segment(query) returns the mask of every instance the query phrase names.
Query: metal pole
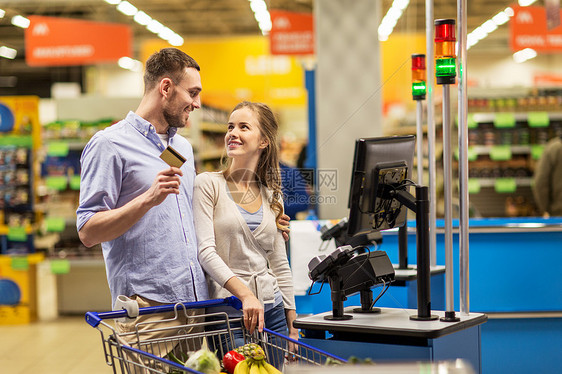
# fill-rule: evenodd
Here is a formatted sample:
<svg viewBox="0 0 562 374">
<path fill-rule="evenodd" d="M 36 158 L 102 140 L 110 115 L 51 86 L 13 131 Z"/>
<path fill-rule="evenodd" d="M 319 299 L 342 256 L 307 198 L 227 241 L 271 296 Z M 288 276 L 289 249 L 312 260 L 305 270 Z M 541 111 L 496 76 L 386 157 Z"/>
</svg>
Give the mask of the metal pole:
<svg viewBox="0 0 562 374">
<path fill-rule="evenodd" d="M 417 137 L 417 182 L 419 185 L 423 185 L 423 121 L 423 109 L 422 100 L 416 100 L 416 115 Z"/>
<path fill-rule="evenodd" d="M 452 220 L 452 154 L 451 145 L 450 88 L 450 84 L 443 84 L 443 100 L 442 104 L 443 118 L 443 167 L 444 189 L 444 210 L 445 232 L 445 241 L 444 239 L 445 248 L 446 287 L 446 311 L 450 311 L 454 310 L 454 292 L 453 269 L 453 243 Z"/>
<path fill-rule="evenodd" d="M 427 78 L 426 99 L 427 103 L 428 149 L 429 192 L 430 208 L 429 216 L 430 246 L 430 265 L 435 267 L 436 263 L 436 177 L 435 154 L 435 128 L 433 98 L 434 76 L 434 41 L 433 34 L 434 30 L 433 17 L 433 0 L 425 0 L 426 10 L 426 64 Z"/>
<path fill-rule="evenodd" d="M 461 315 L 469 315 L 469 204 L 468 181 L 468 138 L 467 115 L 468 102 L 467 95 L 467 80 L 466 76 L 467 68 L 467 0 L 457 0 L 458 50 L 459 59 L 458 70 L 459 81 L 458 108 L 459 175 L 459 204 L 460 208 L 459 225 L 459 270 L 460 296 L 459 298 Z"/>
<path fill-rule="evenodd" d="M 413 320 L 428 321 L 437 319 L 438 315 L 431 315 L 430 269 L 429 258 L 429 240 L 428 235 L 429 201 L 428 186 L 416 186 L 416 223 L 417 255 L 417 307 L 418 314 L 409 317 Z"/>
<path fill-rule="evenodd" d="M 399 269 L 408 269 L 408 241 L 407 224 L 407 220 L 403 226 L 399 227 L 398 234 L 398 238 L 399 246 L 398 244 L 399 252 Z"/>
</svg>

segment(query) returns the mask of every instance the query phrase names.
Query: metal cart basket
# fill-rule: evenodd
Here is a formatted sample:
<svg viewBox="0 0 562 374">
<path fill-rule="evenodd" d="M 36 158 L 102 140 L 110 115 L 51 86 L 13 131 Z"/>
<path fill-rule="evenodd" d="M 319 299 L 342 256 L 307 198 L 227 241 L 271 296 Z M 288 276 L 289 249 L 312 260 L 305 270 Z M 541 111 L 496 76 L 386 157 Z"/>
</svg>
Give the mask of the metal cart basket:
<svg viewBox="0 0 562 374">
<path fill-rule="evenodd" d="M 235 297 L 187 303 L 181 303 L 137 309 L 139 315 L 171 313 L 172 318 L 166 318 L 152 324 L 149 329 L 138 324 L 132 332 L 118 333 L 114 326 L 103 320 L 111 319 L 134 318 L 125 309 L 108 312 L 87 312 L 85 318 L 87 323 L 100 331 L 106 363 L 113 368 L 113 373 L 201 373 L 179 364 L 186 359 L 185 354 L 205 345 L 220 358 L 227 352 L 235 348 L 233 332 L 242 331 L 245 343 L 252 342 L 259 344 L 265 350 L 267 362 L 282 370 L 284 365 L 297 364 L 323 365 L 328 360 L 336 362 L 345 362 L 346 360 L 265 328 L 262 333 L 255 332 L 251 334 L 244 328 L 240 318 L 230 318 L 226 312 L 205 313 L 187 317 L 187 310 L 224 306 L 230 306 L 241 310 L 241 302 Z M 172 323 L 183 315 L 187 318 L 188 324 Z"/>
</svg>

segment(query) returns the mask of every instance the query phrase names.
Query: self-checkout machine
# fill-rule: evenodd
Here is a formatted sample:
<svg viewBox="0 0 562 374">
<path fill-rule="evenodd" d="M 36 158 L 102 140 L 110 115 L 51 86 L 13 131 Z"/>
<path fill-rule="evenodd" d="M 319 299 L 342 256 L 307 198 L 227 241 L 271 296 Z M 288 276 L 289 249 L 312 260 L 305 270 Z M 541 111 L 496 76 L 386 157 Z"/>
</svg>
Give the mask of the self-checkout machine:
<svg viewBox="0 0 562 374">
<path fill-rule="evenodd" d="M 349 220 L 345 217 L 332 226 L 325 225 L 320 228 L 322 245 L 332 239 L 337 247 L 349 245 L 354 248 L 360 246 L 374 248 L 380 248 L 384 250 L 397 248 L 398 252 L 389 254 L 395 271 L 392 287 L 389 292 L 382 295 L 377 300 L 378 306 L 416 308 L 417 302 L 417 264 L 409 264 L 408 257 L 408 241 L 415 237 L 415 229 L 408 229 L 408 222 L 405 221 L 393 229 L 386 231 L 384 239 L 380 231 L 370 231 L 366 229 L 361 233 L 349 229 Z M 413 54 L 411 60 L 412 82 L 412 98 L 416 103 L 416 150 L 417 160 L 423 160 L 424 156 L 423 145 L 424 132 L 423 127 L 423 101 L 426 97 L 426 66 L 424 54 Z M 432 238 L 430 234 L 430 268 L 432 305 L 434 309 L 445 310 L 445 266 L 436 264 L 431 258 Z M 322 286 L 316 287 L 311 286 L 308 291 L 308 295 L 320 295 L 321 297 L 315 300 L 315 310 L 324 311 L 326 306 L 326 291 Z M 423 186 L 423 162 L 419 161 L 417 165 L 417 183 Z M 409 170 L 413 170 L 412 165 L 409 165 Z M 363 300 L 364 294 L 360 294 Z"/>
<path fill-rule="evenodd" d="M 411 308 L 416 308 L 417 280 L 417 264 L 409 264 L 408 257 L 408 237 L 415 236 L 415 230 L 408 230 L 407 222 L 396 230 L 387 231 L 383 239 L 385 244 L 397 245 L 398 251 L 398 262 L 395 266 L 395 280 L 393 284 L 394 296 L 402 295 L 406 302 L 404 306 Z M 426 79 L 426 61 L 425 54 L 412 54 L 411 59 L 412 83 L 412 98 L 416 103 L 416 135 L 417 181 L 418 185 L 424 185 L 424 166 L 423 161 L 424 157 L 423 102 L 426 97 L 427 88 Z M 445 310 L 445 266 L 436 264 L 435 257 L 435 228 L 430 214 L 430 268 L 432 305 L 434 309 Z M 434 173 L 435 163 L 429 167 L 430 175 Z M 396 287 L 402 287 L 401 293 L 396 294 Z M 430 202 L 430 212 L 434 209 Z M 430 197 L 432 192 L 430 187 Z"/>
<path fill-rule="evenodd" d="M 466 78 L 460 73 L 459 105 L 460 233 L 460 315 L 454 312 L 452 266 L 452 208 L 446 208 L 445 225 L 446 311 L 431 311 L 429 234 L 430 216 L 430 201 L 428 187 L 413 182 L 408 178 L 413 158 L 414 136 L 362 139 L 357 140 L 354 159 L 353 179 L 351 185 L 348 234 L 366 234 L 404 225 L 407 208 L 416 214 L 417 276 L 417 309 L 375 307 L 376 302 L 396 279 L 396 272 L 385 252 L 360 250 L 351 246 L 339 247 L 329 255 L 313 258 L 308 265 L 311 280 L 330 284 L 333 311 L 296 319 L 294 326 L 307 332 L 303 341 L 343 357 L 354 356 L 381 361 L 433 361 L 463 359 L 468 361 L 478 373 L 481 367 L 480 328 L 487 318 L 485 314 L 468 312 L 468 182 L 466 114 Z M 444 148 L 445 169 L 450 168 L 450 120 L 449 85 L 455 82 L 455 20 L 435 20 L 436 66 L 437 83 L 443 86 L 443 110 Z M 461 36 L 461 66 L 466 66 L 466 20 L 458 31 Z M 361 293 L 361 306 L 343 307 L 346 297 L 357 292 Z M 451 170 L 445 173 L 446 204 L 451 204 Z M 466 2 L 459 5 L 459 17 L 462 21 L 465 16 Z M 373 300 L 372 287 L 382 286 L 379 295 Z M 415 187 L 414 194 L 410 193 L 411 187 Z"/>
</svg>

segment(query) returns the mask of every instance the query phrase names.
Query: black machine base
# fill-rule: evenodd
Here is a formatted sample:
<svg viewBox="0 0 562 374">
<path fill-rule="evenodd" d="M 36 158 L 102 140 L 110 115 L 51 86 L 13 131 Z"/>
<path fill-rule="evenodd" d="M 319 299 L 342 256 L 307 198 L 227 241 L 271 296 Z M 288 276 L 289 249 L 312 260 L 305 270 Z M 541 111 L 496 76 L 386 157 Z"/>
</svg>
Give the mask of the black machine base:
<svg viewBox="0 0 562 374">
<path fill-rule="evenodd" d="M 440 318 L 440 321 L 445 322 L 459 322 L 461 318 L 457 317 L 456 316 L 455 311 L 445 311 L 445 316 Z"/>
<path fill-rule="evenodd" d="M 429 321 L 436 320 L 440 317 L 437 315 L 430 315 L 426 317 L 424 317 L 416 315 L 411 315 L 410 318 L 410 320 L 421 321 Z"/>
<path fill-rule="evenodd" d="M 324 316 L 324 319 L 329 320 L 349 320 L 353 318 L 351 315 L 345 315 L 345 314 L 340 316 L 328 315 Z"/>
<path fill-rule="evenodd" d="M 352 312 L 355 313 L 369 313 L 376 314 L 381 313 L 381 309 L 379 308 L 372 308 L 368 309 L 358 308 L 354 308 Z"/>
</svg>

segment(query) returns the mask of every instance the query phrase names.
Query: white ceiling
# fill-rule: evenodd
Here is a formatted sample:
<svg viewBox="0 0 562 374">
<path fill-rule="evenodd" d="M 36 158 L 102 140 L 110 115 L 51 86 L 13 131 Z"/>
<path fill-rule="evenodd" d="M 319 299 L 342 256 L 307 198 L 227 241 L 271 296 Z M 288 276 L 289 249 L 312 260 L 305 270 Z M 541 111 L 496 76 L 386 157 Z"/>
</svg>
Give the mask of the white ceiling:
<svg viewBox="0 0 562 374">
<path fill-rule="evenodd" d="M 248 0 L 128 0 L 134 5 L 185 38 L 195 36 L 260 35 L 261 33 L 255 20 Z M 56 16 L 109 22 L 128 23 L 133 27 L 135 55 L 139 50 L 139 46 L 144 39 L 153 38 L 154 35 L 128 17 L 116 11 L 115 6 L 107 3 L 103 0 L 1 0 L 0 7 L 6 11 L 5 17 L 0 20 L 0 45 L 18 49 L 18 58 L 14 60 L 0 59 L 0 75 L 32 73 L 31 68 L 27 67 L 24 61 L 24 33 L 23 29 L 12 26 L 10 22 L 11 17 L 17 14 L 25 16 L 35 15 Z M 469 32 L 497 13 L 516 2 L 508 0 L 468 0 L 467 28 Z M 422 32 L 425 28 L 425 0 L 411 0 L 408 7 L 393 31 Z M 314 2 L 323 0 L 264 0 L 270 9 L 277 9 L 312 14 Z M 457 4 L 455 0 L 434 0 L 434 18 L 456 18 Z M 490 46 L 507 50 L 507 25 L 504 25 L 492 36 L 475 47 L 481 49 Z M 382 0 L 383 12 L 387 11 L 392 4 L 392 0 Z M 57 74 L 68 75 L 64 68 L 56 68 Z M 540 0 L 535 4 L 542 5 L 544 1 Z M 42 69 L 34 68 L 36 74 Z"/>
</svg>

